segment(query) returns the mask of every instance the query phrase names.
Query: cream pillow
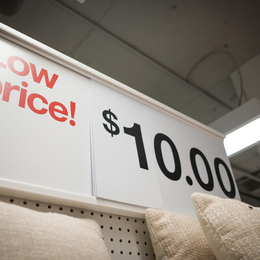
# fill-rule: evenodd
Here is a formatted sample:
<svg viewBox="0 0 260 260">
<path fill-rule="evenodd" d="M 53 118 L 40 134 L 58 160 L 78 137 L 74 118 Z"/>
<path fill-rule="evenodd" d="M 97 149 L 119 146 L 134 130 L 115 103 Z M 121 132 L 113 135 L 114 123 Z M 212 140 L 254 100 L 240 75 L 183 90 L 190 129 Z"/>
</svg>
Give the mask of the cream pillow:
<svg viewBox="0 0 260 260">
<path fill-rule="evenodd" d="M 160 210 L 152 209 L 147 209 L 145 214 L 146 220 L 152 243 L 157 260 L 160 259 L 164 259 L 192 260 L 212 260 L 216 259 L 213 254 L 200 227 L 198 220 L 194 218 L 170 212 Z"/>
<path fill-rule="evenodd" d="M 260 208 L 254 207 L 233 199 L 223 199 L 215 196 L 198 193 L 193 193 L 192 197 L 195 207 L 198 219 L 209 244 L 217 259 L 222 260 L 249 259 L 255 260 L 260 258 Z"/>
<path fill-rule="evenodd" d="M 14 205 L 0 202 L 0 259 L 17 260 L 52 260 L 67 259 L 71 260 L 76 259 L 85 259 L 98 260 L 111 259 L 107 250 L 99 226 L 95 221 L 86 219 L 79 219 L 59 214 L 51 213 L 44 213 L 35 211 Z"/>
</svg>

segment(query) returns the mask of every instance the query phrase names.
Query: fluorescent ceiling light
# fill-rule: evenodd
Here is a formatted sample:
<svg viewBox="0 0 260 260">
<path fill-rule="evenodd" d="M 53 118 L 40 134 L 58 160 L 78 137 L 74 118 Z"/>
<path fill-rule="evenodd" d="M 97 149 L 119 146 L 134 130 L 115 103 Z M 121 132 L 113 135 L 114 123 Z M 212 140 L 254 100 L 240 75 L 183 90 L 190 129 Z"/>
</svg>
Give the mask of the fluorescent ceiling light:
<svg viewBox="0 0 260 260">
<path fill-rule="evenodd" d="M 230 157 L 251 147 L 259 143 L 260 143 L 260 101 L 256 98 L 254 98 L 212 123 L 209 126 L 222 133 L 226 135 L 224 142 L 225 148 L 228 156 Z"/>
<path fill-rule="evenodd" d="M 260 118 L 259 118 L 243 126 L 227 135 L 224 141 L 224 145 L 226 150 L 227 156 L 235 155 L 236 153 L 244 150 L 260 142 Z"/>
</svg>

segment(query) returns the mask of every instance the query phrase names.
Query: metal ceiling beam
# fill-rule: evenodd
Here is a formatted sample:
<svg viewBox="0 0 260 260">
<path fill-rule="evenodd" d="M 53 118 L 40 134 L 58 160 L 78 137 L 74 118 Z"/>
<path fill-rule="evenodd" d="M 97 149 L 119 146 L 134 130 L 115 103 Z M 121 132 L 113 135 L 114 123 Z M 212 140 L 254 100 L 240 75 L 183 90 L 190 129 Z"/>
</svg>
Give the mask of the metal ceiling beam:
<svg viewBox="0 0 260 260">
<path fill-rule="evenodd" d="M 254 199 L 256 200 L 260 200 L 260 197 L 253 195 L 252 194 L 242 190 L 239 190 L 240 194 Z"/>
<path fill-rule="evenodd" d="M 83 15 L 76 11 L 71 9 L 68 5 L 59 1 L 56 1 L 52 0 L 53 3 L 68 12 L 76 16 L 85 22 L 90 26 L 113 40 L 123 46 L 127 49 L 138 55 L 138 56 L 147 61 L 161 70 L 178 80 L 185 86 L 189 88 L 191 88 L 201 95 L 220 105 L 228 110 L 232 110 L 233 108 L 204 89 L 192 83 L 188 83 L 184 78 L 177 74 L 173 71 L 148 55 L 130 44 L 116 35 L 99 25 Z"/>
<path fill-rule="evenodd" d="M 255 176 L 250 173 L 248 173 L 240 169 L 233 166 L 232 165 L 232 169 L 236 171 L 240 174 L 243 175 L 243 176 L 249 178 L 247 179 L 240 179 L 236 180 L 237 185 L 238 184 L 242 184 L 250 179 L 256 181 L 256 182 L 260 182 L 260 178 Z"/>
<path fill-rule="evenodd" d="M 256 194 L 260 193 L 260 188 L 256 188 L 258 189 L 254 189 L 251 193 L 254 195 L 258 195 Z"/>
<path fill-rule="evenodd" d="M 254 175 L 256 175 L 260 173 L 260 170 L 258 170 L 250 173 L 239 172 L 242 174 L 246 177 L 249 178 L 248 175 L 249 173 L 250 179 L 255 181 L 260 182 L 260 178 Z M 255 189 L 251 191 L 250 192 L 251 195 L 256 196 L 257 196 L 258 193 L 260 193 L 260 188 L 256 188 L 258 189 Z M 237 181 L 237 184 L 241 184 L 240 185 L 248 181 L 248 179 L 244 179 L 240 181 Z M 251 178 L 252 177 L 254 178 Z"/>
</svg>

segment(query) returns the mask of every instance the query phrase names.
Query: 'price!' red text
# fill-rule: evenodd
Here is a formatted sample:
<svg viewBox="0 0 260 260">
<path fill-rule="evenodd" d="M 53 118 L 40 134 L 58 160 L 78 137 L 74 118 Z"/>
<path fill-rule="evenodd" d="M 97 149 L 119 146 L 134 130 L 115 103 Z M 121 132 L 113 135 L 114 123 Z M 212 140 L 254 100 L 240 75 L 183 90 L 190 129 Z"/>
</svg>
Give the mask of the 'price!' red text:
<svg viewBox="0 0 260 260">
<path fill-rule="evenodd" d="M 0 80 L 0 95 L 2 95 L 2 100 L 8 103 L 11 99 L 12 93 L 19 92 L 19 98 L 18 107 L 25 108 L 27 104 L 31 111 L 39 115 L 43 115 L 49 112 L 50 116 L 57 121 L 62 122 L 67 121 L 69 114 L 68 110 L 65 105 L 57 101 L 48 102 L 48 100 L 43 96 L 37 93 L 32 93 L 27 96 L 27 91 L 28 83 L 25 81 L 21 81 L 21 86 L 15 85 L 10 84 L 12 83 L 5 81 L 3 84 Z M 49 78 L 48 71 L 42 68 L 38 74 L 37 72 L 35 64 L 31 63 L 28 64 L 25 60 L 17 56 L 10 56 L 7 61 L 7 65 L 0 62 L 0 69 L 8 69 L 14 73 L 14 74 L 22 77 L 27 76 L 31 71 L 32 78 L 34 82 L 40 84 L 44 77 L 46 87 L 52 90 L 59 76 L 57 74 L 53 74 L 51 78 Z M 76 103 L 71 101 L 70 102 L 70 115 L 71 119 L 69 122 L 73 127 L 76 124 L 74 120 L 75 115 Z M 42 105 L 41 108 L 36 108 L 34 104 L 36 99 L 41 102 Z M 15 63 L 19 65 L 19 70 L 15 67 Z"/>
</svg>

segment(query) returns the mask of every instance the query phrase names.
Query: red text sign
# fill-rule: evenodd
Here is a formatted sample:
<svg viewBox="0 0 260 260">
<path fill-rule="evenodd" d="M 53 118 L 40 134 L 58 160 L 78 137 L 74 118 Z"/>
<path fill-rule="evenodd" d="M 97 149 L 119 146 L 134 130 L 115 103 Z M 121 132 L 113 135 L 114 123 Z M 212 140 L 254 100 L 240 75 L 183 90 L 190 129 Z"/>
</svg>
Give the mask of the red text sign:
<svg viewBox="0 0 260 260">
<path fill-rule="evenodd" d="M 30 110 L 37 114 L 42 115 L 46 114 L 48 112 L 51 117 L 57 121 L 61 122 L 65 122 L 70 117 L 69 123 L 73 126 L 76 124 L 74 120 L 76 109 L 76 103 L 70 100 L 69 110 L 65 105 L 60 102 L 56 101 L 48 101 L 42 94 L 36 93 L 27 94 L 28 83 L 25 81 L 21 81 L 21 86 L 17 85 L 13 85 L 11 82 L 5 81 L 1 77 L 0 86 L 0 95 L 2 95 L 2 100 L 6 102 L 11 102 L 13 93 L 19 92 L 19 97 L 18 106 L 22 108 L 26 108 L 26 104 Z M 57 81 L 59 76 L 54 73 L 51 77 L 45 68 L 37 69 L 35 64 L 26 62 L 23 58 L 16 56 L 10 56 L 7 60 L 7 64 L 0 62 L 0 68 L 9 70 L 16 75 L 24 77 L 29 75 L 31 73 L 32 78 L 35 83 L 39 84 L 44 81 L 47 88 L 52 89 Z M 36 107 L 35 103 L 39 104 Z"/>
</svg>

